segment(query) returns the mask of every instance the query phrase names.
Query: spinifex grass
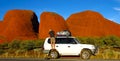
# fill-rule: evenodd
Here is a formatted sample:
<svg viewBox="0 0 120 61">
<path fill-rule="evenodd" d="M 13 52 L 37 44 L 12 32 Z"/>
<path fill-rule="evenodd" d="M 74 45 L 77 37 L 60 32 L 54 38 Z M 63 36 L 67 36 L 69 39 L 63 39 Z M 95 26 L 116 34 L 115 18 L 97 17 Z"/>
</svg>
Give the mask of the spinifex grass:
<svg viewBox="0 0 120 61">
<path fill-rule="evenodd" d="M 108 48 L 109 49 L 105 49 L 101 48 L 100 50 L 99 48 L 99 51 L 97 55 L 96 56 L 92 56 L 91 59 L 120 59 L 120 51 L 116 51 L 112 49 Z"/>
<path fill-rule="evenodd" d="M 43 42 L 45 41 L 41 40 L 31 40 L 23 41 L 17 40 L 13 40 L 13 42 L 9 43 L 5 43 L 0 45 L 0 58 L 44 58 L 45 56 L 46 55 L 42 53 L 42 48 L 40 47 L 43 47 Z M 91 56 L 91 59 L 120 59 L 120 48 L 113 48 L 117 46 L 118 47 L 120 47 L 120 38 L 115 36 L 109 36 L 107 37 L 99 37 L 95 38 L 85 37 L 81 38 L 83 37 L 79 38 L 81 37 L 76 38 L 81 41 L 79 42 L 82 44 L 92 44 L 99 47 L 99 51 L 97 55 L 95 56 Z"/>
<path fill-rule="evenodd" d="M 0 55 L 0 58 L 43 58 L 44 56 L 44 55 L 41 50 L 42 49 L 36 49 L 28 51 L 23 50 L 19 50 L 7 52 Z"/>
</svg>

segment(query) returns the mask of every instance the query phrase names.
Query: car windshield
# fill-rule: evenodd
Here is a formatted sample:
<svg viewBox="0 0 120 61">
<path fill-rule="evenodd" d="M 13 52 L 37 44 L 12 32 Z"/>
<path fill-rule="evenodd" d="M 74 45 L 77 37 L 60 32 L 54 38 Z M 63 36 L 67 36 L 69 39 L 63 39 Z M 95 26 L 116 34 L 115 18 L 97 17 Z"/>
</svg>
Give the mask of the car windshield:
<svg viewBox="0 0 120 61">
<path fill-rule="evenodd" d="M 78 39 L 74 38 L 75 41 L 79 44 L 80 44 L 80 41 Z"/>
</svg>

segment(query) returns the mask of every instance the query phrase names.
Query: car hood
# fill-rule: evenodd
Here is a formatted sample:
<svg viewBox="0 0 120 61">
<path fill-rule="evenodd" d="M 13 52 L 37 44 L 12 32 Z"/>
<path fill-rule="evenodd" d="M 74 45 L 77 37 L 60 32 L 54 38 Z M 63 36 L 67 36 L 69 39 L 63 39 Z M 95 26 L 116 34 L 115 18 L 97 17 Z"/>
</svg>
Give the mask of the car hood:
<svg viewBox="0 0 120 61">
<path fill-rule="evenodd" d="M 95 46 L 91 44 L 80 44 L 79 43 L 80 47 L 87 48 L 95 49 Z"/>
</svg>

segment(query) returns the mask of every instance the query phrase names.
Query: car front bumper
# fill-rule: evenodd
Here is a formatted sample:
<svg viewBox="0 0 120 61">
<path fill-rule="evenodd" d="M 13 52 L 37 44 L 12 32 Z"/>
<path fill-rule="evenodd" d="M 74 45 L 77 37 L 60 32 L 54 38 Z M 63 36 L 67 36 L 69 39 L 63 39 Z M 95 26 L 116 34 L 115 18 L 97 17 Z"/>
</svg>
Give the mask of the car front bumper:
<svg viewBox="0 0 120 61">
<path fill-rule="evenodd" d="M 96 48 L 92 50 L 92 54 L 95 55 L 98 53 L 99 49 L 98 47 L 94 47 Z"/>
</svg>

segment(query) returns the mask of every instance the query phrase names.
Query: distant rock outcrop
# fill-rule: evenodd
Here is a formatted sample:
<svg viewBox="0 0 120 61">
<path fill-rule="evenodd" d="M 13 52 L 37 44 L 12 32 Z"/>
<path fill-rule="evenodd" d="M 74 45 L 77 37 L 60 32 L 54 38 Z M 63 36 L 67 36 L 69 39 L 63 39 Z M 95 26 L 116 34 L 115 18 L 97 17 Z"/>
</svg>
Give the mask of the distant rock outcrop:
<svg viewBox="0 0 120 61">
<path fill-rule="evenodd" d="M 55 13 L 51 12 L 43 12 L 40 17 L 40 21 L 39 32 L 39 38 L 45 38 L 49 36 L 48 32 L 49 34 L 49 29 L 51 29 L 55 31 L 56 32 L 64 30 L 67 30 L 68 29 L 65 21 L 63 17 Z"/>
<path fill-rule="evenodd" d="M 4 27 L 3 31 L 1 30 L 0 30 L 2 33 L 1 32 L 0 36 L 6 37 L 5 38 L 10 41 L 14 39 L 19 39 L 23 40 L 28 39 L 36 39 L 37 37 L 38 30 L 39 26 L 39 23 L 37 17 L 33 11 L 29 10 L 11 10 L 9 11 L 5 14 L 3 23 Z"/>
<path fill-rule="evenodd" d="M 104 18 L 102 15 L 97 12 L 92 11 L 88 10 L 89 11 L 86 11 L 78 13 L 72 14 L 66 21 L 70 31 L 71 31 L 72 35 L 75 36 L 80 36 L 78 37 L 83 36 L 85 37 L 88 36 L 86 37 L 93 36 L 91 37 L 96 36 L 104 36 L 113 35 L 120 36 L 120 25 L 116 23 Z"/>
</svg>

